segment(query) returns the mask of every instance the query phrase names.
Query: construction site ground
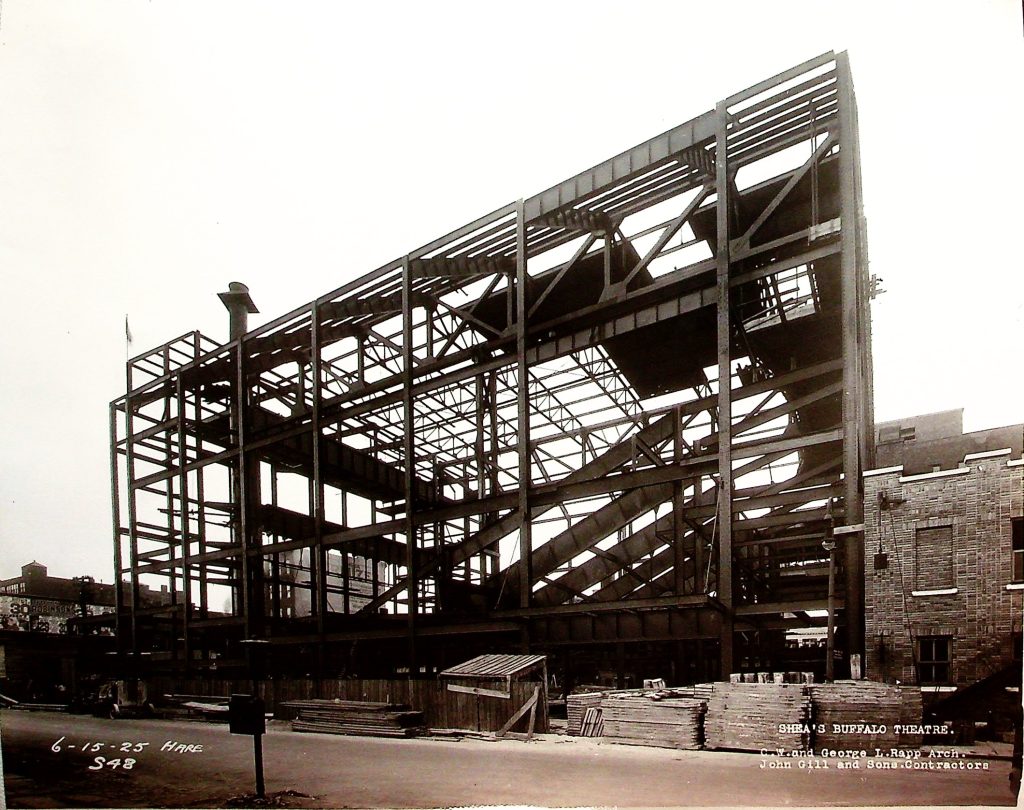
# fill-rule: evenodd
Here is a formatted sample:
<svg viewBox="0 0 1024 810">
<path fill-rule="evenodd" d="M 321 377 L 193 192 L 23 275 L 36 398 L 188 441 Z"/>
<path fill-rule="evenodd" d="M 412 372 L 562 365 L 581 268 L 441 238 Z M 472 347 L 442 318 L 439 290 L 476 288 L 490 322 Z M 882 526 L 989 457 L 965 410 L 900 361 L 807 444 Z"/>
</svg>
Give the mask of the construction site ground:
<svg viewBox="0 0 1024 810">
<path fill-rule="evenodd" d="M 384 739 L 291 732 L 289 723 L 272 721 L 263 740 L 266 787 L 276 807 L 403 808 L 504 805 L 637 807 L 642 806 L 1015 805 L 1008 780 L 1010 766 L 1001 747 L 956 750 L 943 756 L 874 757 L 869 761 L 893 767 L 869 767 L 867 759 L 763 756 L 759 753 L 693 751 L 614 745 L 594 739 L 545 734 L 532 740 L 437 737 Z M 226 724 L 136 719 L 112 720 L 50 712 L 0 712 L 0 742 L 8 807 L 206 807 L 255 806 L 252 738 L 230 734 Z M 857 761 L 860 767 L 839 767 Z"/>
</svg>

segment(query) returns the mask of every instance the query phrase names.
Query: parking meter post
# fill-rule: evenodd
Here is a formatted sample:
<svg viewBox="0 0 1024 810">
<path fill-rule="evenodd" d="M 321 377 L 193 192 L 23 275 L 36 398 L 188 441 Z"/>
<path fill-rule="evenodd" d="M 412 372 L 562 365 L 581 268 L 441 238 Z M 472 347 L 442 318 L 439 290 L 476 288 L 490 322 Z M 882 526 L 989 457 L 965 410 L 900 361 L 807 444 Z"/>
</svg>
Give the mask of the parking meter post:
<svg viewBox="0 0 1024 810">
<path fill-rule="evenodd" d="M 256 794 L 259 798 L 264 798 L 265 789 L 263 767 L 262 736 L 266 731 L 265 706 L 263 700 L 256 696 L 245 694 L 232 694 L 229 703 L 229 733 L 251 735 L 253 739 Z"/>
<path fill-rule="evenodd" d="M 253 736 L 254 746 L 254 761 L 256 784 L 256 796 L 261 799 L 265 797 L 265 791 L 263 767 L 262 736 L 260 733 Z"/>
</svg>

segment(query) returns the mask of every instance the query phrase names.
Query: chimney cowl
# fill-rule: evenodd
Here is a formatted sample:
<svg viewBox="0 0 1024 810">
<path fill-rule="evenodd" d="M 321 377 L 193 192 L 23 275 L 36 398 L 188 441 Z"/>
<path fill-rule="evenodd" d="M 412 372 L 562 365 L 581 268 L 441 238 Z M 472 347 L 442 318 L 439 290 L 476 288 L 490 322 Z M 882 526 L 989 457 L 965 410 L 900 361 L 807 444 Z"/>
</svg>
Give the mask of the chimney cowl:
<svg viewBox="0 0 1024 810">
<path fill-rule="evenodd" d="M 255 314 L 259 312 L 250 295 L 248 287 L 243 283 L 235 281 L 229 283 L 229 288 L 227 292 L 218 293 L 219 297 L 229 312 L 229 340 L 234 341 L 240 338 L 248 331 L 247 318 L 248 314 Z"/>
</svg>

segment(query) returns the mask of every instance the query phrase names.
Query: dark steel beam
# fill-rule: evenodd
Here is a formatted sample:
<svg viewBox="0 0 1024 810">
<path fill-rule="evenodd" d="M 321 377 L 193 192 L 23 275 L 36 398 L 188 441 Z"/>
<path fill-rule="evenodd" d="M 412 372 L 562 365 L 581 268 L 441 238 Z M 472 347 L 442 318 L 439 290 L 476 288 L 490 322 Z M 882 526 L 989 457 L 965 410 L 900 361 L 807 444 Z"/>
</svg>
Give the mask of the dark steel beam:
<svg viewBox="0 0 1024 810">
<path fill-rule="evenodd" d="M 409 578 L 409 586 L 407 590 L 408 620 L 408 660 L 410 677 L 414 677 L 418 670 L 418 652 L 416 638 L 419 607 L 419 581 L 415 573 L 418 528 L 415 521 L 414 504 L 416 477 L 413 377 L 413 352 L 412 347 L 413 325 L 413 279 L 410 261 L 407 256 L 402 263 L 402 358 L 403 378 L 402 401 L 403 405 L 404 508 L 405 514 L 403 524 L 407 549 L 406 566 Z"/>
<path fill-rule="evenodd" d="M 718 514 L 717 597 L 728 615 L 721 628 L 721 673 L 725 678 L 733 671 L 733 626 L 728 618 L 733 608 L 732 579 L 733 474 L 731 364 L 732 332 L 730 314 L 730 252 L 731 182 L 727 141 L 729 120 L 726 101 L 716 107 L 716 147 L 715 156 L 716 178 L 716 219 L 717 241 L 716 251 L 717 311 L 718 407 L 717 412 L 718 434 L 718 469 L 717 492 Z"/>
<path fill-rule="evenodd" d="M 605 613 L 626 610 L 634 611 L 653 610 L 672 608 L 685 608 L 704 607 L 710 603 L 706 594 L 658 597 L 648 599 L 626 600 L 615 602 L 589 602 L 578 604 L 559 605 L 521 609 L 493 611 L 489 614 L 493 618 L 522 618 Z"/>
<path fill-rule="evenodd" d="M 846 52 L 837 56 L 837 72 L 842 102 L 840 106 L 840 189 L 842 230 L 841 235 L 842 342 L 844 363 L 842 416 L 844 429 L 843 464 L 845 487 L 845 525 L 863 523 L 863 488 L 861 458 L 862 396 L 863 374 L 859 322 L 868 316 L 861 309 L 866 306 L 859 295 L 861 268 L 858 263 L 858 232 L 860 214 L 857 197 L 857 166 L 855 160 L 855 138 L 852 82 Z M 864 648 L 863 611 L 863 587 L 864 567 L 863 534 L 851 533 L 844 538 L 846 601 L 852 608 L 847 620 L 849 654 L 860 656 L 862 673 Z"/>
</svg>

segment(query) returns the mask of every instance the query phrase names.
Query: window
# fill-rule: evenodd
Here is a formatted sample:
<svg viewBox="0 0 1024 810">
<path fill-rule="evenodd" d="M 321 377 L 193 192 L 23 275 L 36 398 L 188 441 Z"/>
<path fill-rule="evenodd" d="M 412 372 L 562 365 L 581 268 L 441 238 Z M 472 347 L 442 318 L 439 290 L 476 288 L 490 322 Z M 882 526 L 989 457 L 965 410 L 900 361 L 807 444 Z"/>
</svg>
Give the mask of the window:
<svg viewBox="0 0 1024 810">
<path fill-rule="evenodd" d="M 923 590 L 948 588 L 954 586 L 952 526 L 917 528 L 915 535 L 915 582 L 917 588 Z"/>
<path fill-rule="evenodd" d="M 919 680 L 921 684 L 944 684 L 950 681 L 951 638 L 946 636 L 938 636 L 934 637 L 923 637 L 918 640 Z"/>
<path fill-rule="evenodd" d="M 900 437 L 900 429 L 898 425 L 892 425 L 879 428 L 878 441 L 881 444 L 886 443 L 890 443 L 898 441 Z"/>
<path fill-rule="evenodd" d="M 1024 582 L 1024 517 L 1019 517 L 1011 519 L 1012 529 L 1012 568 L 1013 582 Z"/>
<path fill-rule="evenodd" d="M 913 426 L 903 426 L 898 424 L 881 426 L 878 431 L 878 443 L 883 444 L 894 443 L 900 441 L 913 441 L 916 437 L 916 428 Z"/>
</svg>

